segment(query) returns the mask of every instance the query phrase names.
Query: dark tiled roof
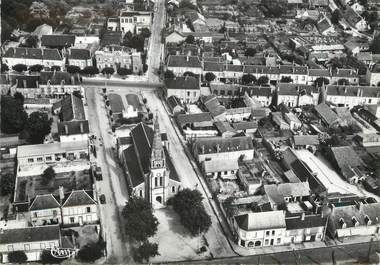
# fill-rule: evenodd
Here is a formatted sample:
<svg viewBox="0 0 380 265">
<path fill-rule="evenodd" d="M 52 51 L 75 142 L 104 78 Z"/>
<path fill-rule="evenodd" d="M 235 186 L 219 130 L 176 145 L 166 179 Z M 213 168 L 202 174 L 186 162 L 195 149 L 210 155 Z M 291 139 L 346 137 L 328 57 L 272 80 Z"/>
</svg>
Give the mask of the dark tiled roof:
<svg viewBox="0 0 380 265">
<path fill-rule="evenodd" d="M 332 72 L 332 75 L 338 77 L 342 77 L 342 78 L 346 77 L 349 78 L 354 77 L 358 77 L 358 72 L 357 74 L 356 70 L 350 69 L 337 69 L 337 70 Z"/>
<path fill-rule="evenodd" d="M 68 85 L 76 85 L 80 84 L 80 80 L 79 80 L 78 76 L 73 76 L 68 73 L 69 72 L 57 71 L 42 71 L 40 74 L 40 84 L 47 84 L 49 80 L 51 85 L 59 85 L 63 82 Z"/>
<path fill-rule="evenodd" d="M 317 145 L 319 144 L 318 135 L 294 135 L 293 138 L 295 146 L 312 145 Z"/>
<path fill-rule="evenodd" d="M 0 236 L 0 244 L 8 244 L 28 242 L 32 242 L 51 241 L 59 240 L 60 236 L 60 230 L 59 225 L 52 225 L 50 226 L 45 226 L 33 227 L 13 229 L 5 229 Z"/>
<path fill-rule="evenodd" d="M 240 130 L 253 129 L 258 128 L 258 122 L 256 121 L 252 121 L 248 122 L 243 122 L 233 123 L 232 126 L 235 130 Z"/>
<path fill-rule="evenodd" d="M 302 220 L 301 215 L 298 215 L 294 216 L 287 216 L 285 220 L 287 230 L 293 230 L 309 228 L 320 227 L 324 227 L 326 223 L 326 218 L 322 218 L 321 215 L 305 215 L 304 220 Z"/>
<path fill-rule="evenodd" d="M 42 46 L 51 47 L 69 47 L 74 45 L 75 41 L 75 35 L 43 35 L 41 38 L 41 44 Z"/>
<path fill-rule="evenodd" d="M 198 56 L 190 56 L 174 55 L 170 55 L 168 59 L 168 67 L 182 67 L 201 68 L 202 66 L 201 61 L 200 61 Z"/>
<path fill-rule="evenodd" d="M 304 66 L 293 66 L 281 65 L 280 68 L 280 74 L 292 74 L 307 75 L 308 73 L 308 68 Z"/>
<path fill-rule="evenodd" d="M 321 20 L 317 23 L 317 27 L 320 33 L 322 33 L 329 29 L 332 25 L 329 22 L 327 18 L 325 18 Z"/>
<path fill-rule="evenodd" d="M 186 125 L 187 124 L 191 124 L 197 122 L 199 122 L 212 121 L 212 117 L 210 113 L 208 112 L 202 112 L 204 113 L 186 114 L 181 114 L 176 117 L 178 123 L 182 126 Z"/>
<path fill-rule="evenodd" d="M 133 141 L 136 153 L 137 156 L 140 163 L 141 168 L 144 174 L 150 172 L 150 167 L 151 147 L 153 142 L 153 138 L 154 134 L 153 129 L 143 123 L 139 123 L 136 127 L 132 129 L 131 134 Z"/>
<path fill-rule="evenodd" d="M 255 96 L 259 96 L 270 97 L 272 93 L 270 87 L 252 86 L 242 86 L 241 89 L 241 95 L 244 95 L 245 92 L 247 92 L 249 96 L 253 97 Z"/>
<path fill-rule="evenodd" d="M 169 106 L 171 109 L 172 110 L 176 107 L 178 106 L 182 108 L 182 105 L 179 99 L 180 98 L 178 98 L 175 96 L 170 96 L 167 100 L 167 102 Z"/>
<path fill-rule="evenodd" d="M 355 225 L 352 218 L 355 217 L 361 226 L 367 226 L 366 219 L 367 215 L 370 221 L 371 221 L 371 225 L 380 225 L 380 202 L 376 203 L 367 204 L 359 205 L 351 205 L 339 207 L 335 207 L 331 216 L 333 224 L 336 230 L 341 228 L 340 220 L 342 219 L 345 223 L 347 228 L 356 226 Z"/>
<path fill-rule="evenodd" d="M 138 186 L 139 184 L 144 183 L 144 176 L 141 171 L 139 165 L 139 161 L 136 154 L 135 150 L 133 146 L 131 146 L 124 150 L 123 151 L 123 155 L 125 160 L 126 166 L 127 164 L 128 176 L 130 177 L 131 185 L 134 187 Z"/>
<path fill-rule="evenodd" d="M 252 138 L 247 136 L 241 136 L 243 137 L 226 138 L 218 137 L 214 137 L 200 138 L 196 139 L 194 143 L 193 148 L 195 150 L 200 154 L 202 154 L 202 149 L 204 150 L 204 154 L 209 154 L 217 152 L 217 147 L 219 147 L 219 153 L 226 152 L 231 152 L 245 150 L 253 150 Z"/>
<path fill-rule="evenodd" d="M 189 76 L 187 77 L 177 77 L 173 79 L 166 79 L 165 81 L 165 85 L 167 89 L 175 89 L 194 90 L 199 90 L 200 88 L 199 81 L 198 79 L 194 77 Z"/>
<path fill-rule="evenodd" d="M 23 58 L 30 59 L 57 60 L 61 61 L 62 57 L 57 49 L 49 49 L 29 48 L 16 48 L 10 47 L 5 53 L 3 57 L 10 58 Z"/>
<path fill-rule="evenodd" d="M 119 94 L 115 94 L 111 93 L 113 94 L 108 94 L 108 98 L 110 103 L 110 107 L 113 113 L 120 113 L 124 111 L 124 105 L 121 96 Z"/>
<path fill-rule="evenodd" d="M 81 98 L 78 97 L 73 94 L 66 96 L 65 98 L 61 100 L 61 109 L 62 121 L 83 120 L 85 120 L 85 116 L 83 103 Z"/>
<path fill-rule="evenodd" d="M 309 76 L 325 77 L 329 77 L 330 75 L 330 71 L 327 69 L 309 69 Z"/>
<path fill-rule="evenodd" d="M 91 59 L 91 55 L 89 50 L 85 49 L 73 49 L 73 48 L 69 50 L 69 54 L 68 58 L 70 59 L 81 60 L 87 60 Z"/>
<path fill-rule="evenodd" d="M 321 117 L 329 126 L 338 121 L 339 121 L 339 117 L 337 115 L 327 104 L 323 103 L 316 105 L 315 108 L 316 111 Z"/>
<path fill-rule="evenodd" d="M 95 201 L 86 191 L 82 190 L 75 190 L 73 191 L 72 191 L 63 204 L 62 207 L 69 207 L 87 205 L 92 205 L 97 203 Z"/>
<path fill-rule="evenodd" d="M 58 130 L 58 134 L 61 135 L 67 135 L 84 134 L 88 134 L 89 132 L 89 125 L 87 120 L 81 120 L 79 121 L 72 121 L 60 122 L 57 124 Z M 67 126 L 67 133 L 66 131 L 66 127 L 64 126 Z"/>
<path fill-rule="evenodd" d="M 108 45 L 120 45 L 122 41 L 122 32 L 120 31 L 117 31 L 113 32 L 107 32 L 102 36 L 100 44 L 102 47 Z"/>
<path fill-rule="evenodd" d="M 38 86 L 39 76 L 22 75 L 18 75 L 10 78 L 12 78 L 12 85 L 13 85 L 17 84 L 17 88 L 37 88 Z"/>
<path fill-rule="evenodd" d="M 204 64 L 204 71 L 217 72 L 222 72 L 223 70 L 223 63 L 216 62 L 210 61 L 205 61 Z"/>
<path fill-rule="evenodd" d="M 29 209 L 32 211 L 37 210 L 42 210 L 46 209 L 59 208 L 60 206 L 59 202 L 58 202 L 52 194 L 48 194 L 44 195 L 37 195 L 36 197 L 32 202 Z"/>
<path fill-rule="evenodd" d="M 364 165 L 364 163 L 355 151 L 351 146 L 341 146 L 337 147 L 331 147 L 331 151 L 336 162 L 340 169 L 344 169 L 346 167 L 356 167 Z"/>
<path fill-rule="evenodd" d="M 326 87 L 326 91 L 327 95 L 342 96 L 348 96 L 355 97 L 359 95 L 359 96 L 366 97 L 376 97 L 380 98 L 380 87 L 368 86 L 355 86 L 335 85 L 330 85 Z"/>
<path fill-rule="evenodd" d="M 279 83 L 277 87 L 278 89 L 278 94 L 281 95 L 293 95 L 295 96 L 304 91 L 306 94 L 310 95 L 313 89 L 313 86 L 309 85 L 294 84 L 288 83 Z"/>
</svg>

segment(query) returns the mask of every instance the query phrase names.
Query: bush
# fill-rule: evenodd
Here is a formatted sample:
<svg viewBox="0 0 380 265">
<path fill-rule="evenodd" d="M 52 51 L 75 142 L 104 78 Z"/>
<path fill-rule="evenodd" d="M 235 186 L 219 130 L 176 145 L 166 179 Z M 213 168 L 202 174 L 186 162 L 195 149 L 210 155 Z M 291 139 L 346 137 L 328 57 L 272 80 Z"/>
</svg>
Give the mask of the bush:
<svg viewBox="0 0 380 265">
<path fill-rule="evenodd" d="M 132 74 L 132 70 L 127 68 L 119 68 L 118 67 L 117 72 L 120 76 L 124 76 Z"/>
<path fill-rule="evenodd" d="M 27 257 L 24 251 L 13 251 L 8 254 L 8 259 L 10 263 L 25 263 L 27 261 Z"/>
<path fill-rule="evenodd" d="M 59 66 L 52 66 L 51 69 L 51 71 L 58 71 L 56 72 L 61 71 L 61 67 Z"/>
<path fill-rule="evenodd" d="M 317 87 L 321 87 L 323 85 L 327 85 L 329 84 L 329 80 L 326 78 L 322 77 L 318 77 L 314 82 L 314 85 Z"/>
<path fill-rule="evenodd" d="M 245 51 L 245 56 L 249 57 L 253 57 L 256 53 L 256 49 L 252 48 L 247 48 Z"/>
<path fill-rule="evenodd" d="M 78 255 L 77 257 L 80 261 L 85 262 L 93 262 L 103 256 L 103 250 L 105 246 L 106 245 L 102 242 L 97 242 L 99 243 L 92 243 L 88 244 L 83 247 L 78 251 Z"/>
<path fill-rule="evenodd" d="M 86 67 L 82 70 L 82 72 L 85 76 L 86 75 L 92 76 L 98 74 L 99 72 L 98 68 L 97 68 L 93 66 L 88 66 Z"/>
<path fill-rule="evenodd" d="M 143 66 L 143 72 L 146 73 L 148 69 L 148 65 L 144 63 Z"/>
<path fill-rule="evenodd" d="M 56 174 L 55 173 L 54 169 L 51 167 L 47 167 L 49 168 L 46 168 L 41 176 L 42 179 L 41 182 L 44 186 L 45 185 L 49 184 L 51 180 L 52 181 L 54 179 Z"/>
<path fill-rule="evenodd" d="M 292 83 L 293 81 L 293 79 L 289 76 L 284 76 L 282 77 L 280 82 L 285 83 Z"/>
<path fill-rule="evenodd" d="M 150 243 L 149 241 L 144 241 L 143 244 L 138 247 L 135 251 L 134 260 L 140 263 L 144 262 L 145 261 L 149 262 L 149 258 L 159 255 L 158 248 L 158 244 L 154 243 Z"/>
<path fill-rule="evenodd" d="M 13 193 L 15 185 L 15 176 L 12 174 L 7 174 L 0 177 L 1 178 L 0 185 L 1 191 L 1 195 L 5 196 Z"/>
<path fill-rule="evenodd" d="M 58 264 L 65 260 L 66 259 L 60 258 L 56 258 L 53 256 L 51 254 L 50 250 L 43 250 L 41 254 L 41 260 L 42 264 Z"/>
<path fill-rule="evenodd" d="M 269 78 L 266 76 L 263 76 L 259 77 L 257 81 L 258 85 L 264 85 L 268 84 Z"/>
<path fill-rule="evenodd" d="M 215 80 L 216 77 L 214 73 L 210 72 L 207 72 L 205 75 L 205 80 L 208 82 L 213 82 L 211 81 Z"/>
<path fill-rule="evenodd" d="M 256 82 L 256 77 L 250 74 L 244 74 L 242 77 L 242 83 L 246 85 L 246 84 L 250 84 Z"/>
<path fill-rule="evenodd" d="M 72 65 L 68 65 L 66 68 L 67 72 L 71 74 L 75 74 L 79 73 L 81 69 L 80 68 L 79 66 Z"/>
<path fill-rule="evenodd" d="M 112 75 L 115 71 L 114 68 L 110 67 L 105 67 L 104 69 L 103 67 L 102 74 L 108 75 Z"/>
<path fill-rule="evenodd" d="M 27 71 L 27 66 L 24 64 L 17 64 L 12 67 L 13 70 L 18 72 L 20 73 L 24 71 Z"/>
<path fill-rule="evenodd" d="M 37 111 L 30 114 L 26 124 L 26 128 L 28 132 L 30 137 L 29 140 L 34 144 L 38 144 L 43 143 L 43 141 L 46 135 L 48 135 L 51 131 L 51 126 L 53 121 L 52 118 L 49 118 L 47 113 L 39 111 Z"/>
<path fill-rule="evenodd" d="M 193 44 L 195 41 L 195 39 L 193 35 L 188 35 L 185 40 L 185 42 L 189 44 Z"/>
<path fill-rule="evenodd" d="M 9 69 L 8 65 L 4 64 L 1 64 L 1 73 L 3 73 L 9 71 Z"/>
<path fill-rule="evenodd" d="M 40 72 L 42 71 L 44 67 L 43 65 L 40 65 L 36 64 L 38 65 L 33 65 L 29 67 L 29 71 L 34 72 Z"/>
<path fill-rule="evenodd" d="M 174 71 L 168 70 L 166 70 L 164 74 L 164 78 L 167 79 L 173 79 L 175 76 L 173 72 Z"/>
<path fill-rule="evenodd" d="M 23 107 L 23 106 L 19 100 L 13 97 L 9 96 L 1 96 L 1 131 L 5 133 L 18 133 L 23 130 L 28 117 L 28 116 Z"/>
</svg>

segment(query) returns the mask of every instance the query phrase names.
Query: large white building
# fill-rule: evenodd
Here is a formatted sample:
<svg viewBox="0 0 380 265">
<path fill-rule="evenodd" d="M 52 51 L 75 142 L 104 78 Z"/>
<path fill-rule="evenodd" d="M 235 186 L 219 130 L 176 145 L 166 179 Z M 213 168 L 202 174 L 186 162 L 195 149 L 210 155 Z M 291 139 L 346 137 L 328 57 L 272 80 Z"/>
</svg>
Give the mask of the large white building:
<svg viewBox="0 0 380 265">
<path fill-rule="evenodd" d="M 330 85 L 326 87 L 326 100 L 338 106 L 342 106 L 351 108 L 357 105 L 371 104 L 375 104 L 380 103 L 380 87 L 368 86 L 360 86 Z"/>
<path fill-rule="evenodd" d="M 124 34 L 128 32 L 135 33 L 140 33 L 142 28 L 146 28 L 150 29 L 152 22 L 153 17 L 152 12 L 148 11 L 128 11 L 122 10 L 120 16 L 116 19 L 111 17 L 107 22 L 107 29 L 114 31 L 119 30 Z"/>
</svg>

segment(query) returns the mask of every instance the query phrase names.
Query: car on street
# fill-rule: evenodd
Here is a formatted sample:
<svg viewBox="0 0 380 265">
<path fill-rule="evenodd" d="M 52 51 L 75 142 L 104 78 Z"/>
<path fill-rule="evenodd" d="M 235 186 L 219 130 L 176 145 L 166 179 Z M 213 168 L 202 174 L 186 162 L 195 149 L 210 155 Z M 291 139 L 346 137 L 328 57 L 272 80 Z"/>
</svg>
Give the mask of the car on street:
<svg viewBox="0 0 380 265">
<path fill-rule="evenodd" d="M 102 204 L 106 204 L 106 199 L 104 194 L 101 194 L 99 197 L 100 203 Z"/>
</svg>

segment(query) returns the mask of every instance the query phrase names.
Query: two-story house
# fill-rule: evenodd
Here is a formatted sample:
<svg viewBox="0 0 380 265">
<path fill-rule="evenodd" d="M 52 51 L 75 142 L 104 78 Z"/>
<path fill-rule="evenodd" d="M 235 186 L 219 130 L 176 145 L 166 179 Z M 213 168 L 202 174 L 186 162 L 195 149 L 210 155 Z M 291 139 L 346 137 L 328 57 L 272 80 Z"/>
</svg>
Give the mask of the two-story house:
<svg viewBox="0 0 380 265">
<path fill-rule="evenodd" d="M 176 76 L 182 76 L 185 72 L 190 72 L 196 75 L 201 75 L 202 73 L 202 64 L 198 56 L 193 56 L 173 55 L 169 55 L 167 62 L 167 69 L 172 71 Z"/>
<path fill-rule="evenodd" d="M 23 64 L 27 66 L 38 65 L 42 65 L 49 68 L 53 66 L 57 66 L 63 69 L 65 64 L 65 58 L 61 55 L 57 49 L 22 48 L 16 47 L 18 48 L 10 47 L 5 53 L 2 57 L 3 62 L 10 68 L 17 64 Z"/>
<path fill-rule="evenodd" d="M 82 49 L 72 48 L 70 49 L 68 49 L 68 56 L 67 54 L 68 64 L 71 65 L 77 66 L 81 69 L 82 69 L 89 66 L 93 66 L 93 62 L 90 50 L 86 49 Z"/>
<path fill-rule="evenodd" d="M 51 224 L 62 224 L 62 218 L 61 213 L 60 204 L 56 198 L 51 194 L 45 194 L 43 195 L 38 195 L 34 198 L 29 207 L 29 211 L 31 220 L 34 226 L 44 225 Z"/>
<path fill-rule="evenodd" d="M 181 100 L 183 102 L 188 103 L 186 104 L 197 102 L 200 96 L 200 86 L 199 79 L 195 77 L 187 76 L 184 77 L 176 77 L 172 79 L 166 79 L 165 82 L 165 93 L 167 98 L 172 97 L 170 96 L 175 96 Z"/>
</svg>

